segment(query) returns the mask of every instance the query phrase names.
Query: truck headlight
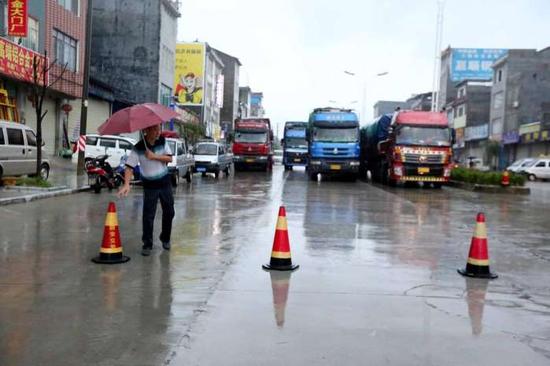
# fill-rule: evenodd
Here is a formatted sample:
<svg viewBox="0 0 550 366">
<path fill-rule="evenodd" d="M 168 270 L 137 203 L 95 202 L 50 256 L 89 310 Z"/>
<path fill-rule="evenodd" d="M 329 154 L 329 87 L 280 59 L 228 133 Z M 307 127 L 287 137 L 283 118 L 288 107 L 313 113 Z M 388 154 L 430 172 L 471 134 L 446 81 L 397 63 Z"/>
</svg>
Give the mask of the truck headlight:
<svg viewBox="0 0 550 366">
<path fill-rule="evenodd" d="M 312 160 L 311 162 L 310 160 L 310 164 L 313 165 L 321 165 L 321 161 Z"/>
<path fill-rule="evenodd" d="M 403 167 L 401 166 L 398 166 L 394 167 L 394 174 L 398 176 L 402 176 L 403 174 Z"/>
<path fill-rule="evenodd" d="M 360 162 L 355 161 L 351 161 L 353 162 L 350 162 L 350 166 L 359 166 L 360 164 Z"/>
<path fill-rule="evenodd" d="M 267 156 L 261 156 L 260 155 L 259 160 L 267 160 Z"/>
<path fill-rule="evenodd" d="M 452 168 L 448 167 L 447 166 L 444 170 L 444 176 L 445 178 L 450 177 Z"/>
</svg>

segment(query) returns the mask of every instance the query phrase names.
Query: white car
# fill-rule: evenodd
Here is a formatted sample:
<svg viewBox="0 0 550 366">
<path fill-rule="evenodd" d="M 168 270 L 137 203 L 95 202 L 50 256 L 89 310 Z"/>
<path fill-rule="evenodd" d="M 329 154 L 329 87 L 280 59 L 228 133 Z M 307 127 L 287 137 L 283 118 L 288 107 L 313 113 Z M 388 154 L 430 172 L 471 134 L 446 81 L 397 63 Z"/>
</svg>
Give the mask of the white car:
<svg viewBox="0 0 550 366">
<path fill-rule="evenodd" d="M 120 165 L 121 158 L 126 157 L 129 155 L 133 147 L 138 141 L 128 137 L 109 135 L 87 134 L 86 138 L 85 159 L 94 158 L 101 155 L 109 155 L 107 162 L 114 168 Z M 73 156 L 73 160 L 77 159 L 78 155 L 76 152 Z"/>
<path fill-rule="evenodd" d="M 531 158 L 523 158 L 525 159 L 521 159 L 517 160 L 505 169 L 507 170 L 516 173 L 521 171 L 524 168 L 528 167 L 532 162 L 536 160 L 537 159 Z"/>
<path fill-rule="evenodd" d="M 550 179 L 550 158 L 542 158 L 540 159 L 536 159 L 530 163 L 527 167 L 522 168 L 520 172 L 521 173 L 525 174 L 530 181 L 534 181 L 538 179 Z"/>
<path fill-rule="evenodd" d="M 168 164 L 168 169 L 171 176 L 171 181 L 173 186 L 177 186 L 180 178 L 185 178 L 188 183 L 191 183 L 192 179 L 194 164 L 194 159 L 188 148 L 186 141 L 184 139 L 167 137 L 166 141 L 172 152 L 172 162 Z"/>
</svg>

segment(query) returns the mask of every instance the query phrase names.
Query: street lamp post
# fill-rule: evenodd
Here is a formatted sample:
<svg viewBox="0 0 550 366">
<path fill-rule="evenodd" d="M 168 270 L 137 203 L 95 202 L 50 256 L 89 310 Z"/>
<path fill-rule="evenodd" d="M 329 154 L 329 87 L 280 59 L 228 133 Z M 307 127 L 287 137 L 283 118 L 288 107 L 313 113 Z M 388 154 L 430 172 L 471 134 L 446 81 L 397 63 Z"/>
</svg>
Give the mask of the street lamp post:
<svg viewBox="0 0 550 366">
<path fill-rule="evenodd" d="M 363 88 L 362 105 L 361 109 L 360 120 L 366 121 L 366 106 L 367 102 L 366 98 L 367 92 L 367 79 L 363 74 L 362 83 Z M 371 78 L 384 76 L 390 73 L 387 71 L 383 71 L 385 72 L 380 72 L 375 74 L 371 76 Z M 354 77 L 358 75 L 354 72 L 346 70 L 343 71 L 347 75 Z"/>
</svg>

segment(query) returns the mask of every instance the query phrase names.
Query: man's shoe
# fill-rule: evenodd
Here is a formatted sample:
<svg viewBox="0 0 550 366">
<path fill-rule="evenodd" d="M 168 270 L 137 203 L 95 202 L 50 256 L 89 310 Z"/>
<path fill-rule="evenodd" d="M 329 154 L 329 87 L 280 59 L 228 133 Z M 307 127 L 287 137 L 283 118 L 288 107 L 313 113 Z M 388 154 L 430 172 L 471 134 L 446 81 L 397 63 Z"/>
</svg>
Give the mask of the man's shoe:
<svg viewBox="0 0 550 366">
<path fill-rule="evenodd" d="M 170 250 L 171 246 L 170 242 L 163 242 L 162 245 L 163 249 L 168 250 Z"/>
<path fill-rule="evenodd" d="M 152 248 L 142 248 L 141 254 L 144 256 L 150 256 L 151 254 Z"/>
</svg>

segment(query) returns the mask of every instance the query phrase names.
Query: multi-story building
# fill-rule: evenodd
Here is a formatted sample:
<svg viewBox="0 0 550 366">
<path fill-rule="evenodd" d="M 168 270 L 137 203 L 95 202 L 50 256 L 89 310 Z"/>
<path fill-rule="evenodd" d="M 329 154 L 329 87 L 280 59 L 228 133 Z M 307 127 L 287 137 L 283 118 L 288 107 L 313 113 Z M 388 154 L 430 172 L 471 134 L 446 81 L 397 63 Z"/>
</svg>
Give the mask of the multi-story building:
<svg viewBox="0 0 550 366">
<path fill-rule="evenodd" d="M 250 116 L 251 102 L 251 96 L 252 92 L 250 87 L 246 86 L 244 87 L 240 87 L 239 90 L 239 104 L 238 117 L 241 118 L 246 118 Z"/>
<path fill-rule="evenodd" d="M 224 103 L 224 80 L 223 73 L 224 65 L 217 53 L 207 43 L 194 42 L 190 43 L 177 43 L 176 50 L 174 85 L 174 101 L 176 108 L 193 117 L 204 127 L 206 136 L 217 139 L 221 138 L 220 111 Z"/>
<path fill-rule="evenodd" d="M 456 137 L 456 141 L 453 147 L 454 155 L 455 159 L 466 163 L 469 157 L 475 157 L 481 159 L 487 163 L 486 154 L 486 147 L 489 135 L 489 128 L 491 89 L 491 81 L 475 81 L 465 80 L 456 85 L 457 94 L 452 101 L 446 105 L 445 109 L 449 118 L 450 126 L 455 129 Z"/>
<path fill-rule="evenodd" d="M 441 52 L 439 88 L 437 98 L 437 109 L 441 110 L 447 105 L 453 101 L 457 94 L 457 84 L 465 80 L 472 80 L 482 81 L 491 80 L 493 75 L 491 67 L 494 62 L 508 52 L 506 49 L 489 49 L 467 48 L 453 48 L 449 47 Z"/>
<path fill-rule="evenodd" d="M 397 109 L 408 109 L 408 105 L 407 102 L 403 101 L 388 101 L 380 100 L 374 105 L 373 110 L 373 117 L 375 118 L 384 114 L 388 114 L 392 113 Z"/>
<path fill-rule="evenodd" d="M 263 107 L 263 93 L 261 92 L 253 92 L 251 93 L 250 110 L 250 117 L 263 117 L 265 113 L 265 111 Z"/>
<path fill-rule="evenodd" d="M 225 135 L 233 131 L 233 123 L 238 116 L 239 104 L 239 73 L 241 64 L 238 58 L 232 56 L 218 50 L 213 49 L 224 65 L 222 73 L 223 79 L 223 104 L 220 113 L 220 122 L 221 128 Z"/>
<path fill-rule="evenodd" d="M 496 61 L 493 66 L 494 78 L 491 100 L 490 127 L 490 134 L 492 139 L 501 143 L 502 147 L 498 167 L 503 168 L 512 161 L 520 158 L 550 153 L 550 47 L 540 51 L 534 50 L 510 50 L 507 55 Z"/>
<path fill-rule="evenodd" d="M 406 101 L 407 108 L 412 110 L 425 111 L 431 111 L 432 95 L 431 91 L 426 93 L 423 93 L 414 95 Z"/>
<path fill-rule="evenodd" d="M 80 101 L 82 89 L 85 45 L 85 22 L 88 6 L 88 0 L 38 0 L 28 2 L 28 34 L 26 38 L 8 37 L 6 22 L 2 22 L 0 41 L 0 58 L 6 67 L 0 68 L 0 93 L 2 97 L 1 118 L 25 123 L 36 129 L 36 115 L 30 95 L 30 88 L 32 84 L 32 58 L 47 55 L 48 63 L 53 63 L 48 75 L 49 82 L 59 79 L 48 91 L 42 109 L 47 112 L 42 122 L 43 136 L 47 153 L 56 153 L 62 149 L 69 147 L 68 131 L 72 130 L 80 118 Z M 0 19 L 7 19 L 7 1 L 0 1 Z"/>
<path fill-rule="evenodd" d="M 179 9 L 179 1 L 165 0 L 138 0 L 128 1 L 94 0 L 93 7 L 92 50 L 90 75 L 99 81 L 111 85 L 114 91 L 113 111 L 115 111 L 130 105 L 147 102 L 155 102 L 170 105 L 174 92 L 172 88 L 174 81 L 174 66 L 177 31 L 177 20 L 180 16 Z"/>
</svg>

